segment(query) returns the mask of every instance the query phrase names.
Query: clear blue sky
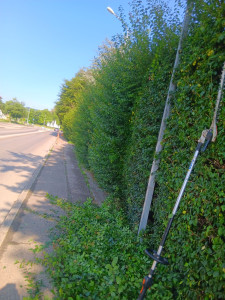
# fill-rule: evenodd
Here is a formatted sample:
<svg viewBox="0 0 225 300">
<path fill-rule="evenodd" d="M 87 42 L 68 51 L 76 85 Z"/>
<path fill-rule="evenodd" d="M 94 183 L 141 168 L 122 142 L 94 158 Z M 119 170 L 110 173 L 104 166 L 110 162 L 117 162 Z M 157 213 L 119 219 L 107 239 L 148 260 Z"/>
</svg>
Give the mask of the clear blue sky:
<svg viewBox="0 0 225 300">
<path fill-rule="evenodd" d="M 52 109 L 54 106 L 64 79 L 70 79 L 78 72 L 80 68 L 90 66 L 93 59 L 98 54 L 98 47 L 104 42 L 106 38 L 110 38 L 114 35 L 122 32 L 120 21 L 106 10 L 107 5 L 112 7 L 116 13 L 118 8 L 121 4 L 128 11 L 128 1 L 122 0 L 0 0 L 0 94 L 4 102 L 10 100 L 15 97 L 20 101 L 25 102 L 26 106 L 39 109 Z"/>
<path fill-rule="evenodd" d="M 16 98 L 20 101 L 25 102 L 25 106 L 40 109 L 52 109 L 57 101 L 64 79 L 70 79 L 83 67 L 89 67 L 94 57 L 98 56 L 98 47 L 103 44 L 106 38 L 110 39 L 118 33 L 122 33 L 122 29 L 121 22 L 106 10 L 109 5 L 117 14 L 120 4 L 124 9 L 127 16 L 129 9 L 129 4 L 130 0 L 15 0 L 0 0 L 0 94 L 4 102 Z M 171 4 L 174 0 L 167 1 Z"/>
</svg>

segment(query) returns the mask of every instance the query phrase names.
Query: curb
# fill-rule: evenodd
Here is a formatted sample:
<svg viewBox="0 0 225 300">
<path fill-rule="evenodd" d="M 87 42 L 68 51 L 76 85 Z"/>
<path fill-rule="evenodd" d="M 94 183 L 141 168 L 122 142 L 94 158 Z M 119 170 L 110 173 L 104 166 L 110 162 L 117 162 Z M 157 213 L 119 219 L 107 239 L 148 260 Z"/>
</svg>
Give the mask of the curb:
<svg viewBox="0 0 225 300">
<path fill-rule="evenodd" d="M 19 196 L 12 206 L 9 212 L 0 226 L 0 247 L 1 247 L 6 237 L 7 233 L 8 233 L 13 222 L 22 205 L 25 200 L 29 195 L 29 194 L 32 190 L 32 187 L 39 175 L 42 169 L 46 163 L 50 155 L 50 153 L 58 142 L 58 138 L 56 138 L 56 140 L 50 148 L 47 153 L 42 160 L 38 167 L 36 168 L 29 181 L 25 186 L 23 190 L 20 194 Z"/>
<path fill-rule="evenodd" d="M 37 133 L 41 133 L 46 131 L 42 130 L 39 130 L 37 131 L 29 132 L 25 133 L 21 133 L 8 135 L 4 135 L 0 136 L 0 139 L 2 139 L 14 137 L 26 135 Z"/>
<path fill-rule="evenodd" d="M 97 182 L 95 180 L 92 174 L 87 170 L 83 169 L 84 172 L 87 178 L 90 192 L 92 195 L 96 204 L 99 206 L 101 206 L 101 205 L 107 197 L 109 195 L 106 192 L 99 187 Z"/>
</svg>

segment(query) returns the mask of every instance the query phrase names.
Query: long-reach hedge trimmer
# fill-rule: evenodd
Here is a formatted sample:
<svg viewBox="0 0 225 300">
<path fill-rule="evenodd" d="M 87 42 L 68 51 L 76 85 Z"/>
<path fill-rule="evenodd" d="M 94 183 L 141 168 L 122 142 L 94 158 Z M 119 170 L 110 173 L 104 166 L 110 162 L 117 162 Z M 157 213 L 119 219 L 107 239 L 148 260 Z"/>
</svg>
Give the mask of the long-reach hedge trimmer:
<svg viewBox="0 0 225 300">
<path fill-rule="evenodd" d="M 170 215 L 168 223 L 157 251 L 145 250 L 146 254 L 154 260 L 152 266 L 148 275 L 144 279 L 142 284 L 142 288 L 139 295 L 138 300 L 143 300 L 147 291 L 153 284 L 153 275 L 156 269 L 157 263 L 161 263 L 167 265 L 169 264 L 167 259 L 161 256 L 162 251 L 165 243 L 173 221 L 178 208 L 186 186 L 192 171 L 197 158 L 200 152 L 204 152 L 211 141 L 215 142 L 217 134 L 217 127 L 216 125 L 219 106 L 220 102 L 222 98 L 222 94 L 224 85 L 225 69 L 225 64 L 224 62 L 221 78 L 217 99 L 213 118 L 212 123 L 209 129 L 203 131 L 199 140 L 192 160 L 180 191 L 171 215 Z"/>
</svg>

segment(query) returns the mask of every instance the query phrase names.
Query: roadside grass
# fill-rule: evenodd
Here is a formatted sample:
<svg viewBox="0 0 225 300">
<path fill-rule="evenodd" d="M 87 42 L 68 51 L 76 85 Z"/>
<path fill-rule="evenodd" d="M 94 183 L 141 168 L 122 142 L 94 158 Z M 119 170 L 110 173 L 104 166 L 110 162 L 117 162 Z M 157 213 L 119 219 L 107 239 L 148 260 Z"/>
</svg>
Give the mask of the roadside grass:
<svg viewBox="0 0 225 300">
<path fill-rule="evenodd" d="M 0 119 L 0 122 L 3 123 L 10 123 L 10 120 L 6 119 Z"/>
</svg>

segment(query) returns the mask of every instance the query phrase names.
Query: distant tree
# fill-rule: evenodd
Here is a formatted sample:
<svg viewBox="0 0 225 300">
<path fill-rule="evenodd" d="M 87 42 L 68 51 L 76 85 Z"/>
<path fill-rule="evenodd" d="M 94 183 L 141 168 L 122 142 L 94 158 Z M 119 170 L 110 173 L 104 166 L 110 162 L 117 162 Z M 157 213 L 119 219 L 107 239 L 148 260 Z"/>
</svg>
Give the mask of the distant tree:
<svg viewBox="0 0 225 300">
<path fill-rule="evenodd" d="M 40 113 L 38 121 L 38 124 L 43 125 L 47 125 L 47 123 L 52 121 L 53 120 L 51 112 L 47 109 L 43 109 L 45 110 L 41 110 Z"/>
<path fill-rule="evenodd" d="M 31 108 L 30 110 L 29 119 L 29 123 L 36 124 L 38 124 L 39 116 L 40 118 L 41 111 L 36 109 Z"/>
<path fill-rule="evenodd" d="M 59 120 L 54 109 L 50 111 L 47 109 L 42 110 L 32 109 L 31 107 L 29 117 L 29 123 L 37 124 L 41 125 L 45 125 L 49 122 L 56 121 L 59 125 Z"/>
<path fill-rule="evenodd" d="M 59 123 L 59 119 L 57 114 L 56 113 L 56 109 L 55 108 L 51 110 L 52 118 L 52 120 L 55 120 L 58 125 Z"/>
<path fill-rule="evenodd" d="M 60 122 L 62 123 L 64 117 L 66 113 L 67 113 L 72 109 L 74 109 L 79 101 L 79 98 L 81 93 L 84 89 L 86 85 L 92 78 L 91 74 L 83 69 L 82 69 L 70 80 L 65 80 L 63 85 L 62 85 L 60 94 L 59 95 L 59 99 L 56 103 L 55 108 L 55 110 L 58 116 Z"/>
<path fill-rule="evenodd" d="M 1 95 L 0 98 L 0 109 L 4 114 L 5 110 L 5 103 L 4 105 Z"/>
<path fill-rule="evenodd" d="M 4 112 L 10 115 L 10 118 L 13 118 L 17 120 L 19 118 L 26 117 L 27 112 L 25 106 L 26 105 L 22 102 L 20 102 L 15 98 L 11 99 L 13 100 L 6 101 L 5 105 Z"/>
</svg>

